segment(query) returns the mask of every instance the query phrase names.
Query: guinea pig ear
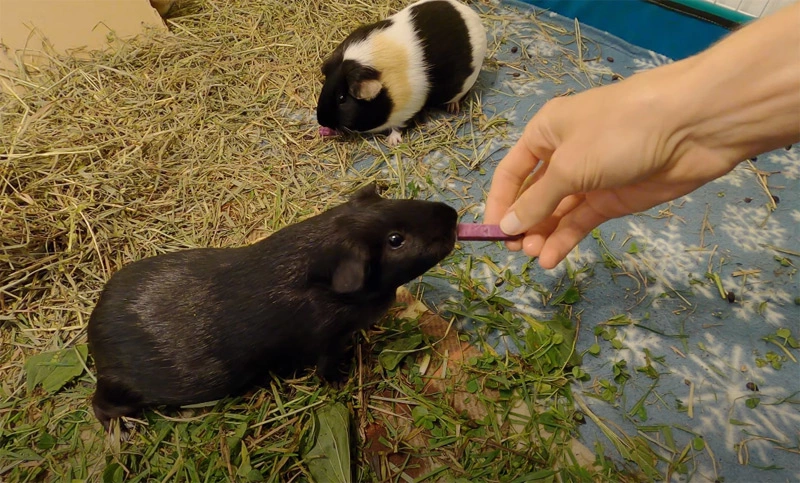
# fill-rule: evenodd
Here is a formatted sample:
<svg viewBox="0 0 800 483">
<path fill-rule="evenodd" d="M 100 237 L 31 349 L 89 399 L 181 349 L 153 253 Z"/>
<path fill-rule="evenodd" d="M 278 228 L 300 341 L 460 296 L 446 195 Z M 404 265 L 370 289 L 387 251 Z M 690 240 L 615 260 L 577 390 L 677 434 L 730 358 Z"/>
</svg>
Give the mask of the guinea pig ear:
<svg viewBox="0 0 800 483">
<path fill-rule="evenodd" d="M 337 64 L 341 63 L 342 59 L 342 52 L 338 49 L 327 57 L 322 64 L 321 69 L 322 74 L 326 77 L 330 76 L 334 69 Z"/>
<path fill-rule="evenodd" d="M 379 73 L 374 69 L 358 65 L 352 68 L 347 74 L 348 89 L 351 95 L 357 99 L 369 101 L 373 100 L 382 90 L 383 86 L 379 79 Z"/>
<path fill-rule="evenodd" d="M 320 284 L 328 287 L 337 293 L 353 293 L 363 289 L 368 273 L 367 253 L 361 249 L 342 246 L 321 251 L 316 254 L 309 268 L 309 281 L 315 284 Z"/>
<path fill-rule="evenodd" d="M 350 196 L 350 200 L 355 201 L 372 201 L 377 200 L 382 198 L 379 193 L 378 186 L 376 182 L 372 182 L 361 188 L 354 193 Z"/>
<path fill-rule="evenodd" d="M 371 101 L 379 94 L 383 87 L 379 80 L 375 79 L 362 80 L 354 86 L 350 86 L 350 92 L 352 96 L 360 100 Z"/>
<path fill-rule="evenodd" d="M 339 259 L 331 279 L 331 288 L 338 293 L 353 293 L 363 289 L 368 274 L 367 253 L 362 249 L 353 249 L 351 248 L 348 253 Z"/>
</svg>

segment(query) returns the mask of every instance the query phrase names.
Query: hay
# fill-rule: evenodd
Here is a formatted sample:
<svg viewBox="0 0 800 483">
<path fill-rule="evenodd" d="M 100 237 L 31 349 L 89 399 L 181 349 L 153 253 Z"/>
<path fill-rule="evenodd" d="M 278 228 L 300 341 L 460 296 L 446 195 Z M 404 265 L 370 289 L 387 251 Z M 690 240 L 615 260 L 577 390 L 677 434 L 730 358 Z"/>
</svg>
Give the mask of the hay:
<svg viewBox="0 0 800 483">
<path fill-rule="evenodd" d="M 481 202 L 448 187 L 449 181 L 477 168 L 498 149 L 486 140 L 505 134 L 503 116 L 486 114 L 479 95 L 470 95 L 458 117 L 432 115 L 395 149 L 388 149 L 377 136 L 358 136 L 334 141 L 318 137 L 314 108 L 321 83 L 320 61 L 356 25 L 382 18 L 405 5 L 405 1 L 391 0 L 378 5 L 365 1 L 205 0 L 178 4 L 168 21 L 170 32 L 150 32 L 119 48 L 81 60 L 53 55 L 51 67 L 0 75 L 2 83 L 24 85 L 25 91 L 16 95 L 0 93 L 0 298 L 2 399 L 12 402 L 0 409 L 1 427 L 27 427 L 39 432 L 57 432 L 58 420 L 75 413 L 85 435 L 73 441 L 98 439 L 93 418 L 87 413 L 92 377 L 88 369 L 77 390 L 59 395 L 25 394 L 23 364 L 30 355 L 85 343 L 85 325 L 102 286 L 114 271 L 137 259 L 183 248 L 242 245 L 339 203 L 348 192 L 372 179 L 386 181 L 392 195 L 406 197 L 429 191 L 462 201 L 462 212 Z M 565 66 L 543 63 L 536 74 L 509 63 L 503 65 L 556 82 L 566 72 Z M 429 164 L 420 162 L 435 151 L 448 161 L 432 183 Z M 263 393 L 252 404 L 255 420 L 269 409 Z M 502 21 L 488 5 L 482 5 L 487 20 Z M 490 58 L 506 39 L 490 39 Z M 90 465 L 104 466 L 102 453 L 96 453 Z M 499 63 L 489 59 L 484 69 L 496 69 Z M 572 55 L 563 57 L 575 65 L 583 63 Z M 544 33 L 554 29 L 534 19 Z M 81 445 L 69 458 L 89 451 Z M 0 474 L 20 462 L 0 466 Z M 52 403 L 61 408 L 54 418 Z"/>
<path fill-rule="evenodd" d="M 221 2 L 184 6 L 169 23 L 173 34 L 150 34 L 122 50 L 83 61 L 54 57 L 54 68 L 30 72 L 25 80 L 30 90 L 19 98 L 4 93 L 0 107 L 0 178 L 2 198 L 2 265 L 0 269 L 0 304 L 6 317 L 31 329 L 83 325 L 98 287 L 121 265 L 141 257 L 185 247 L 235 245 L 245 243 L 328 207 L 358 180 L 346 174 L 349 162 L 346 146 L 334 146 L 316 137 L 313 113 L 319 81 L 319 59 L 347 27 L 366 17 L 380 15 L 362 5 L 346 6 L 332 2 L 270 3 Z M 309 22 L 331 16 L 343 20 L 341 29 L 318 29 L 309 34 Z M 39 349 L 51 345 L 50 336 L 33 341 Z"/>
</svg>

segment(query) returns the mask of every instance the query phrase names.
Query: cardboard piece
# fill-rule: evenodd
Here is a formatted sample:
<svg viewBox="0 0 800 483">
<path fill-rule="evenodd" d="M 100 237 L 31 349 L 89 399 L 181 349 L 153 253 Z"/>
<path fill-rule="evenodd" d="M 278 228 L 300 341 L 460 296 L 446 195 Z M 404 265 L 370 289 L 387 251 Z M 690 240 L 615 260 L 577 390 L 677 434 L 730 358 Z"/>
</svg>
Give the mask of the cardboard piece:
<svg viewBox="0 0 800 483">
<path fill-rule="evenodd" d="M 78 56 L 92 50 L 101 50 L 110 46 L 109 33 L 121 40 L 126 40 L 142 32 L 146 26 L 166 30 L 166 24 L 149 0 L 0 0 L 0 70 L 17 71 L 22 62 L 26 65 L 43 65 L 47 60 L 46 51 Z"/>
</svg>

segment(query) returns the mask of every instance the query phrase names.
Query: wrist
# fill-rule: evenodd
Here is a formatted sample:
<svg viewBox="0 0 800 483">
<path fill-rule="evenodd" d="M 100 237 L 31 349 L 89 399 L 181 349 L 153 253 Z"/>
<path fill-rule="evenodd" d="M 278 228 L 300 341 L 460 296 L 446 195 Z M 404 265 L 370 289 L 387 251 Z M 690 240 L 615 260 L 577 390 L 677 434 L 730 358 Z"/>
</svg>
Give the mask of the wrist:
<svg viewBox="0 0 800 483">
<path fill-rule="evenodd" d="M 702 148 L 712 153 L 732 167 L 750 157 L 800 141 L 800 49 L 800 2 L 772 16 L 755 22 L 732 34 L 702 53 L 675 63 L 672 78 L 674 85 L 670 90 L 674 93 L 671 112 L 678 116 L 674 134 L 681 149 Z"/>
</svg>

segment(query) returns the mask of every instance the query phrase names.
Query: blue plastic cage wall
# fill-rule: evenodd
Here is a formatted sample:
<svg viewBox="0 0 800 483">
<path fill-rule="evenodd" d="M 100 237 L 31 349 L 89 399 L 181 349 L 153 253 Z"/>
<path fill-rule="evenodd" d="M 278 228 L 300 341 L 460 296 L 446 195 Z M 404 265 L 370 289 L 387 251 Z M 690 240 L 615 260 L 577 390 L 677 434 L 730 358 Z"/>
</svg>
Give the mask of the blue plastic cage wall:
<svg viewBox="0 0 800 483">
<path fill-rule="evenodd" d="M 631 43 L 654 51 L 676 60 L 690 56 L 703 50 L 737 27 L 754 19 L 768 14 L 796 0 L 522 0 L 525 2 L 570 18 L 577 18 L 580 22 L 610 33 Z"/>
</svg>

